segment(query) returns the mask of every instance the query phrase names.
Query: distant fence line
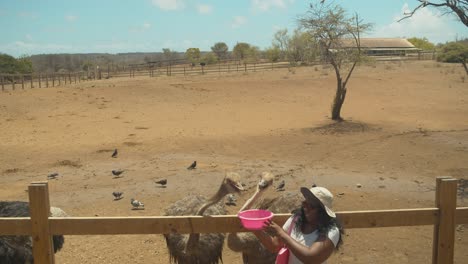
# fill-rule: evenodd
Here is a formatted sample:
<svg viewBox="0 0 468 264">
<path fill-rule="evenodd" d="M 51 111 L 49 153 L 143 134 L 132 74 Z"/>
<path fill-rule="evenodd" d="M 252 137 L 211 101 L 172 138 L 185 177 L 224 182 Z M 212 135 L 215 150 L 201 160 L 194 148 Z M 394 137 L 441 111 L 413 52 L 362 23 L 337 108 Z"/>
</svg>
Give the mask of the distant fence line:
<svg viewBox="0 0 468 264">
<path fill-rule="evenodd" d="M 83 72 L 70 72 L 68 73 L 63 73 L 41 74 L 4 74 L 0 73 L 0 84 L 3 92 L 8 85 L 12 90 L 20 89 L 31 88 L 43 88 L 54 87 L 69 84 L 76 83 L 92 79 Z"/>
<path fill-rule="evenodd" d="M 200 75 L 217 73 L 218 74 L 227 74 L 232 73 L 265 71 L 269 70 L 294 67 L 302 63 L 292 63 L 288 61 L 274 62 L 257 62 L 249 63 L 236 60 L 229 60 L 221 63 L 213 64 L 177 64 L 159 65 L 153 62 L 145 64 L 139 64 L 129 65 L 125 70 L 121 71 L 111 69 L 110 65 L 92 70 L 76 72 L 60 73 L 44 73 L 22 74 L 6 74 L 0 73 L 0 83 L 2 91 L 5 91 L 9 86 L 12 90 L 30 88 L 44 88 L 53 87 L 82 82 L 83 81 L 125 77 L 147 76 L 151 77 L 166 76 L 178 76 Z M 377 56 L 369 56 L 376 61 L 396 61 L 419 60 L 435 60 L 436 54 L 432 52 L 419 52 L 397 56 L 394 54 L 389 54 L 381 53 Z M 318 61 L 305 63 L 309 66 L 314 65 L 322 65 L 325 63 Z"/>
</svg>

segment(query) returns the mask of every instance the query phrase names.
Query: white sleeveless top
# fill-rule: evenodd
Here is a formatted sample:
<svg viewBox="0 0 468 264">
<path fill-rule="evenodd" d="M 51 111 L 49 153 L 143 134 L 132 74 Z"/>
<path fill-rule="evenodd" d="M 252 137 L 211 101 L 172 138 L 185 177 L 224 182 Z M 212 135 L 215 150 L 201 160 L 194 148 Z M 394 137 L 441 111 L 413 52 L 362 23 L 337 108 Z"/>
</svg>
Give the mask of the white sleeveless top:
<svg viewBox="0 0 468 264">
<path fill-rule="evenodd" d="M 291 237 L 300 243 L 304 245 L 309 247 L 319 238 L 319 234 L 318 229 L 309 234 L 304 234 L 300 231 L 296 231 L 294 227 L 291 231 Z M 327 237 L 331 240 L 335 247 L 339 241 L 340 235 L 339 229 L 335 226 L 328 231 Z M 300 264 L 302 263 L 291 251 L 290 253 L 289 260 L 289 264 Z M 289 227 L 294 217 L 295 216 L 291 216 L 286 222 L 283 226 L 283 229 L 288 233 Z M 322 263 L 325 264 L 326 262 Z"/>
</svg>

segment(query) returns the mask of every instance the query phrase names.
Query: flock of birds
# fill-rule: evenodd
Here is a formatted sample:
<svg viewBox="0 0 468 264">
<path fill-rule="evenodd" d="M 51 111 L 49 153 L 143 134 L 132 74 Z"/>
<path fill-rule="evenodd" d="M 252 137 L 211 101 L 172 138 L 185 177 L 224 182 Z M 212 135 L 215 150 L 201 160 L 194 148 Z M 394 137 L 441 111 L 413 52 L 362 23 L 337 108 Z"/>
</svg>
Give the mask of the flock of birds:
<svg viewBox="0 0 468 264">
<path fill-rule="evenodd" d="M 141 209 L 139 210 L 144 209 L 144 205 L 145 204 L 140 201 L 133 198 L 132 199 L 131 197 L 130 202 L 134 210 Z M 116 169 L 111 171 L 112 174 L 114 179 L 123 177 L 123 172 L 124 174 L 125 170 L 120 169 Z M 121 200 L 123 197 L 124 192 L 118 191 L 113 191 L 112 194 L 114 198 L 114 201 Z M 167 184 L 167 179 L 161 179 L 154 182 L 161 188 L 165 188 Z M 54 173 L 48 174 L 47 177 L 48 180 L 54 180 L 58 178 L 59 177 L 59 173 L 55 172 Z M 191 165 L 187 167 L 187 170 L 192 170 L 196 169 L 197 165 L 197 161 L 193 161 Z M 111 157 L 113 158 L 117 158 L 119 154 L 118 149 L 115 149 L 112 154 Z M 234 200 L 230 199 L 235 203 L 235 197 Z"/>
<path fill-rule="evenodd" d="M 144 210 L 144 203 L 134 198 L 131 198 L 130 201 L 133 210 Z M 111 172 L 114 177 L 114 178 L 118 178 L 123 177 L 123 172 L 124 174 L 125 170 L 119 170 L 121 169 L 117 170 L 112 170 Z M 121 200 L 123 197 L 123 192 L 119 191 L 115 191 L 111 193 L 114 197 L 114 201 Z M 154 182 L 160 186 L 158 187 L 165 188 L 167 184 L 167 179 L 161 179 Z M 187 170 L 192 170 L 196 169 L 197 163 L 195 160 L 188 168 L 187 166 Z M 119 153 L 117 148 L 112 153 L 111 157 L 113 158 L 117 158 Z"/>
</svg>

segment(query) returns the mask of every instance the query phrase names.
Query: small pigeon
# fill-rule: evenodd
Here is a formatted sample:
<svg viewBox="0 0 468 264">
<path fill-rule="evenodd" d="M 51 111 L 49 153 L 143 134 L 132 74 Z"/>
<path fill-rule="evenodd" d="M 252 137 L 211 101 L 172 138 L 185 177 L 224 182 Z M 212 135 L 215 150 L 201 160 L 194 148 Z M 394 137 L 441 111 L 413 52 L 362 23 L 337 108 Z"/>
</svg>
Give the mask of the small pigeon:
<svg viewBox="0 0 468 264">
<path fill-rule="evenodd" d="M 117 158 L 118 152 L 118 151 L 119 150 L 115 149 L 111 157 L 113 158 Z"/>
<path fill-rule="evenodd" d="M 187 169 L 190 170 L 196 169 L 197 163 L 195 160 Z"/>
<path fill-rule="evenodd" d="M 123 170 L 112 170 L 112 174 L 116 177 L 118 177 L 125 171 Z"/>
<path fill-rule="evenodd" d="M 114 200 L 119 200 L 123 198 L 122 196 L 123 192 L 114 192 L 112 193 L 115 198 Z"/>
<path fill-rule="evenodd" d="M 284 191 L 285 183 L 285 182 L 283 179 L 277 187 L 276 190 L 279 191 Z"/>
<path fill-rule="evenodd" d="M 57 175 L 58 176 L 60 175 L 57 173 L 52 173 L 48 175 L 47 178 L 50 179 L 56 179 Z"/>
<path fill-rule="evenodd" d="M 133 209 L 144 209 L 144 205 L 143 203 L 139 201 L 134 199 L 135 198 L 131 198 L 131 203 L 133 207 Z"/>
<path fill-rule="evenodd" d="M 163 187 L 165 187 L 165 186 L 167 183 L 167 179 L 164 179 L 157 181 L 154 183 L 159 184 Z"/>
<path fill-rule="evenodd" d="M 236 205 L 236 200 L 237 200 L 234 194 L 228 194 L 226 197 L 227 200 L 226 205 Z"/>
</svg>

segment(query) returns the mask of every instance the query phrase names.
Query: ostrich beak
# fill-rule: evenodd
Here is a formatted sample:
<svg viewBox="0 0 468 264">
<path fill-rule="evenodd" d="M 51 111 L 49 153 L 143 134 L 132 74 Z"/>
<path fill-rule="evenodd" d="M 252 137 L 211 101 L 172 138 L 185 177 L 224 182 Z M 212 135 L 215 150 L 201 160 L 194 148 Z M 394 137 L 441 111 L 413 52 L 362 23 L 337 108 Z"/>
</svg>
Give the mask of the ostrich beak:
<svg viewBox="0 0 468 264">
<path fill-rule="evenodd" d="M 240 191 L 244 191 L 245 190 L 242 184 L 243 183 L 238 182 L 234 182 L 233 185 L 233 187 L 239 191 L 240 193 Z"/>
</svg>

